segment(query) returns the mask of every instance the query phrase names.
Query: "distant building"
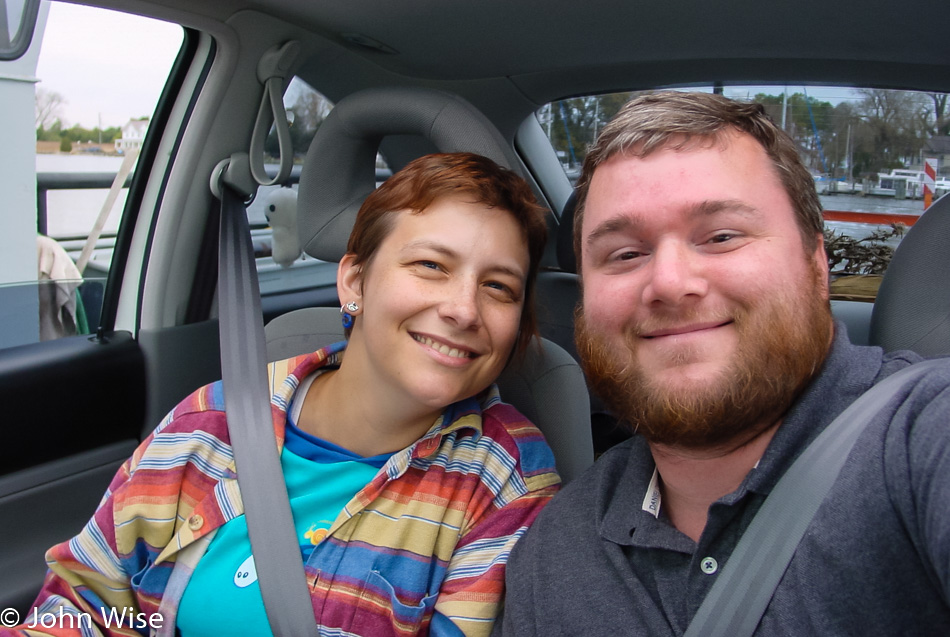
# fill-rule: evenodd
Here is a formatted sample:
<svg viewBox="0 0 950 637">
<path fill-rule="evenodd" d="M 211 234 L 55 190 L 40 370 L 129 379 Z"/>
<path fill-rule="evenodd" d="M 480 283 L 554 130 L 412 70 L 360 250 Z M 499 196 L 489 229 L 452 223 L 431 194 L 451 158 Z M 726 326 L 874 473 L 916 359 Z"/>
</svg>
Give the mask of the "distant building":
<svg viewBox="0 0 950 637">
<path fill-rule="evenodd" d="M 115 145 L 116 151 L 121 152 L 133 149 L 141 149 L 149 123 L 147 118 L 142 119 L 130 119 L 121 129 L 121 137 L 115 140 Z"/>
<path fill-rule="evenodd" d="M 934 158 L 938 159 L 937 175 L 946 175 L 950 174 L 950 136 L 935 136 L 924 143 L 921 154 L 924 159 L 929 158 Z"/>
</svg>

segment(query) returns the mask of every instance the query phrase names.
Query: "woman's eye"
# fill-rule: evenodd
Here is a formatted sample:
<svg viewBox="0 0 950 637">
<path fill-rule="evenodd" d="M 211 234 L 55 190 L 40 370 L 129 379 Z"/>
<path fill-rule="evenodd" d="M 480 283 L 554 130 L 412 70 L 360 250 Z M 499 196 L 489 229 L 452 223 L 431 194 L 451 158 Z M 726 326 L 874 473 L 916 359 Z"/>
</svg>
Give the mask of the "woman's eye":
<svg viewBox="0 0 950 637">
<path fill-rule="evenodd" d="M 486 287 L 502 296 L 506 299 L 516 300 L 520 297 L 517 292 L 509 286 L 501 282 L 495 281 L 486 282 Z"/>
<path fill-rule="evenodd" d="M 440 267 L 438 263 L 431 261 L 424 260 L 416 262 L 418 263 L 416 264 L 428 269 L 436 270 L 440 270 Z"/>
</svg>

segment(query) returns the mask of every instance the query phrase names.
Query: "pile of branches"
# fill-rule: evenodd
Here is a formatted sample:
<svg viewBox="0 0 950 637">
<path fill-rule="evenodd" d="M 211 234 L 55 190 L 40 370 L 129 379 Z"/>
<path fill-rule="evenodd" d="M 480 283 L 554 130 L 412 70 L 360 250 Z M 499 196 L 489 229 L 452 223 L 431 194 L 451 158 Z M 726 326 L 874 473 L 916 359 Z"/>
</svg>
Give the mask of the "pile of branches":
<svg viewBox="0 0 950 637">
<path fill-rule="evenodd" d="M 902 237 L 908 228 L 903 224 L 896 223 L 886 227 L 881 227 L 865 238 L 859 239 L 844 235 L 826 227 L 824 231 L 824 242 L 831 272 L 838 275 L 862 275 L 884 274 L 895 250 L 885 242 L 890 239 Z"/>
</svg>

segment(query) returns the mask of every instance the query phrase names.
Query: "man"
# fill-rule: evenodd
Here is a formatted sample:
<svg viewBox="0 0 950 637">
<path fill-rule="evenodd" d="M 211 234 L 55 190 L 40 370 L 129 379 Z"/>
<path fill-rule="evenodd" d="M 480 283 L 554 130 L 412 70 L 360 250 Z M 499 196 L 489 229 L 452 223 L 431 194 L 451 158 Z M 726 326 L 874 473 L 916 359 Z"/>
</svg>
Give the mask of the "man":
<svg viewBox="0 0 950 637">
<path fill-rule="evenodd" d="M 831 421 L 869 387 L 921 357 L 850 344 L 843 326 L 832 321 L 828 298 L 828 266 L 823 247 L 821 208 L 809 173 L 800 162 L 793 142 L 753 104 L 736 103 L 716 95 L 669 92 L 643 96 L 628 104 L 604 130 L 587 157 L 579 186 L 574 240 L 582 282 L 582 305 L 577 317 L 577 345 L 592 387 L 637 434 L 608 451 L 591 469 L 557 496 L 514 550 L 508 569 L 506 611 L 499 633 L 506 635 L 681 635 L 767 495 L 792 462 Z M 843 635 L 950 634 L 950 364 L 930 373 L 888 405 L 862 435 L 809 528 L 757 628 L 758 635 Z"/>
</svg>

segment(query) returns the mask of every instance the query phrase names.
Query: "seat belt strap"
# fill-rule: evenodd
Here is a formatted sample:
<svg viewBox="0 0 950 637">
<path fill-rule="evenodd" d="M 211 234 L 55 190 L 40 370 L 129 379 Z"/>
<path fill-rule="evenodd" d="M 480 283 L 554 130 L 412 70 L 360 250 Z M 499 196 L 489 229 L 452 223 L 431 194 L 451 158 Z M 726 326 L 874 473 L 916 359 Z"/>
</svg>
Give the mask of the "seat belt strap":
<svg viewBox="0 0 950 637">
<path fill-rule="evenodd" d="M 238 481 L 260 588 L 271 630 L 276 637 L 317 636 L 318 631 L 275 439 L 266 371 L 266 349 L 257 272 L 243 197 L 224 182 L 220 187 L 221 203 L 218 288 L 222 377 L 229 432 L 237 469 Z"/>
<path fill-rule="evenodd" d="M 872 387 L 835 419 L 805 450 L 778 482 L 741 538 L 691 622 L 683 637 L 748 637 L 755 631 L 807 528 L 831 489 L 859 435 L 886 404 L 906 387 L 936 366 L 944 363 L 935 360 L 917 363 L 901 370 Z"/>
</svg>

